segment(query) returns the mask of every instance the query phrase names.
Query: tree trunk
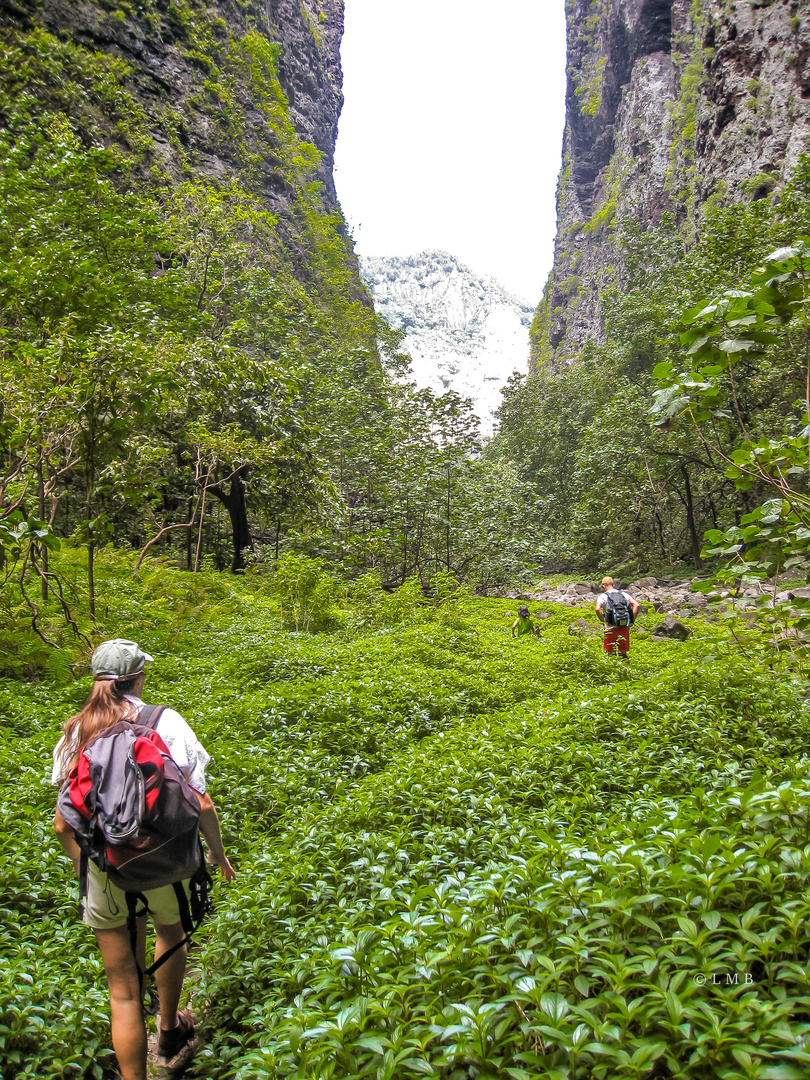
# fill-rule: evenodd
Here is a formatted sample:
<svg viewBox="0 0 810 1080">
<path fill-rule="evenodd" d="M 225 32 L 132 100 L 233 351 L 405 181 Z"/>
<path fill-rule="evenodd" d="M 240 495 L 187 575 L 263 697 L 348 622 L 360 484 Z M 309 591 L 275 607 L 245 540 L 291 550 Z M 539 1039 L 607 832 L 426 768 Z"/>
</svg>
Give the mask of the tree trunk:
<svg viewBox="0 0 810 1080">
<path fill-rule="evenodd" d="M 231 479 L 230 488 L 227 493 L 218 485 L 212 486 L 210 490 L 218 498 L 228 511 L 232 528 L 232 537 L 234 550 L 232 566 L 232 573 L 242 572 L 245 568 L 244 551 L 253 548 L 246 511 L 245 494 L 245 484 L 244 475 L 246 470 L 244 467 L 236 472 Z"/>
<path fill-rule="evenodd" d="M 91 618 L 95 619 L 96 615 L 95 604 L 94 556 L 94 552 L 95 546 L 91 541 L 88 545 L 88 581 L 89 603 L 88 607 Z"/>
<path fill-rule="evenodd" d="M 92 535 L 88 535 L 88 576 L 89 616 L 95 620 L 96 615 L 95 606 L 94 552 L 95 548 Z M 88 532 L 91 527 L 89 523 L 92 519 L 92 483 L 88 480 L 86 492 L 86 500 L 85 511 L 88 524 Z"/>
<path fill-rule="evenodd" d="M 42 460 L 42 450 L 40 447 L 40 453 L 37 467 L 38 483 L 39 505 L 39 517 L 41 521 L 45 522 L 45 501 L 44 480 Z M 43 574 L 47 575 L 49 567 L 48 560 L 48 547 L 43 543 L 39 548 L 39 555 Z M 41 580 L 41 594 L 43 602 L 48 601 L 48 583 L 47 576 L 43 576 Z"/>
<path fill-rule="evenodd" d="M 690 537 L 693 558 L 696 569 L 701 569 L 700 549 L 701 551 L 700 543 L 697 535 L 694 518 L 693 507 L 693 503 L 690 480 L 688 473 L 684 465 L 681 465 L 681 473 L 683 477 L 685 486 L 687 521 L 687 525 Z"/>
<path fill-rule="evenodd" d="M 451 570 L 450 555 L 450 505 L 451 501 L 450 494 L 450 470 L 448 466 L 447 473 L 446 506 L 445 540 L 446 552 L 446 569 L 449 574 Z"/>
</svg>

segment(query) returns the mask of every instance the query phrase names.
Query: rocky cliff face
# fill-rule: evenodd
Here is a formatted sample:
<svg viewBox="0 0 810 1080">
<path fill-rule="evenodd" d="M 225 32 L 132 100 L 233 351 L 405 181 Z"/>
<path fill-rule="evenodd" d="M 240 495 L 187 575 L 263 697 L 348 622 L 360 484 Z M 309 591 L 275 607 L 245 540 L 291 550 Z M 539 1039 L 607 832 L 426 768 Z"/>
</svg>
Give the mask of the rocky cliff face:
<svg viewBox="0 0 810 1080">
<path fill-rule="evenodd" d="M 428 386 L 439 394 L 451 389 L 463 397 L 471 397 L 484 435 L 492 434 L 495 411 L 501 402 L 500 389 L 516 368 L 524 372 L 531 308 L 510 294 L 492 277 L 476 275 L 452 256 L 444 252 L 430 251 L 406 258 L 369 257 L 361 259 L 361 271 L 378 310 L 393 326 L 407 331 L 402 347 L 411 355 L 413 373 L 419 386 Z"/>
<path fill-rule="evenodd" d="M 566 0 L 568 31 L 568 81 L 563 163 L 558 188 L 558 228 L 553 271 L 536 316 L 532 333 L 532 363 L 558 365 L 576 354 L 586 341 L 601 339 L 600 290 L 622 280 L 621 230 L 631 220 L 644 227 L 658 225 L 664 212 L 672 212 L 688 239 L 699 227 L 700 209 L 709 197 L 726 201 L 754 200 L 778 192 L 802 153 L 810 148 L 810 4 L 799 0 Z"/>
<path fill-rule="evenodd" d="M 339 44 L 343 33 L 343 0 L 113 0 L 0 0 L 0 47 L 11 61 L 1 74 L 8 91 L 33 95 L 48 112 L 63 111 L 79 129 L 85 141 L 121 142 L 133 156 L 143 176 L 164 174 L 168 182 L 201 178 L 223 184 L 236 177 L 243 188 L 261 196 L 279 220 L 279 236 L 294 250 L 300 243 L 302 204 L 330 215 L 338 209 L 332 173 L 338 118 L 342 103 Z M 347 245 L 346 259 L 357 268 Z M 15 87 L 16 72 L 25 73 Z"/>
</svg>

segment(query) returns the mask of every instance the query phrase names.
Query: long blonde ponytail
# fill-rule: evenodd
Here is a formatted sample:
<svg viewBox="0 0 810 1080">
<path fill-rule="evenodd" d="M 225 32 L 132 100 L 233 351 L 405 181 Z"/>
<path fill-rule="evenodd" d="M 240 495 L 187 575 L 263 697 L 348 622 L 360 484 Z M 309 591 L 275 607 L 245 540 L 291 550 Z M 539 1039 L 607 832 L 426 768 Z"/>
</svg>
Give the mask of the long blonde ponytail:
<svg viewBox="0 0 810 1080">
<path fill-rule="evenodd" d="M 121 720 L 133 720 L 137 718 L 137 709 L 124 695 L 131 692 L 137 683 L 138 675 L 115 680 L 97 679 L 94 683 L 91 693 L 81 710 L 64 724 L 64 737 L 60 754 L 60 770 L 64 778 L 75 767 L 82 749 L 104 730 Z"/>
</svg>

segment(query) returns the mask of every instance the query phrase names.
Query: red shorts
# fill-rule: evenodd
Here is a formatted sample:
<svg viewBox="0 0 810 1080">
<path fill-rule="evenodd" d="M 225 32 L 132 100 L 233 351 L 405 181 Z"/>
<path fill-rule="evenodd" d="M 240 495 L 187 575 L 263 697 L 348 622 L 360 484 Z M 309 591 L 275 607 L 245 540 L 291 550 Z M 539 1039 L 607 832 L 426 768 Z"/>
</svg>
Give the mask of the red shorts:
<svg viewBox="0 0 810 1080">
<path fill-rule="evenodd" d="M 617 644 L 620 653 L 625 653 L 629 651 L 629 627 L 623 626 L 621 627 L 606 627 L 604 637 L 604 649 L 606 653 L 613 653 Z"/>
</svg>

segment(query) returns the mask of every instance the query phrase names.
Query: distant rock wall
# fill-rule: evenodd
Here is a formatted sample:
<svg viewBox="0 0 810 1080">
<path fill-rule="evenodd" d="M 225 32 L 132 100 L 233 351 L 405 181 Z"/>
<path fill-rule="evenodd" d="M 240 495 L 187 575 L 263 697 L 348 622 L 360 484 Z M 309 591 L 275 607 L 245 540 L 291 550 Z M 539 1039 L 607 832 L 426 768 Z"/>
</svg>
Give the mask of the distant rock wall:
<svg viewBox="0 0 810 1080">
<path fill-rule="evenodd" d="M 472 397 L 483 435 L 491 434 L 495 420 L 494 412 L 501 402 L 500 390 L 515 369 L 525 371 L 531 308 L 507 292 L 494 278 L 476 275 L 452 256 L 444 252 L 430 251 L 411 257 L 362 257 L 361 272 L 374 300 L 376 309 L 395 327 L 406 331 L 403 348 L 411 354 L 414 377 L 420 386 L 428 386 L 438 394 L 451 389 L 463 397 Z"/>
<path fill-rule="evenodd" d="M 554 266 L 532 328 L 532 366 L 557 365 L 574 356 L 587 340 L 602 340 L 600 290 L 622 280 L 622 256 L 616 241 L 622 222 L 632 218 L 643 226 L 656 226 L 666 210 L 689 229 L 697 227 L 699 207 L 713 194 L 726 201 L 753 200 L 779 190 L 803 151 L 810 151 L 810 3 L 801 0 L 566 0 L 568 31 L 568 78 L 563 160 L 557 194 L 558 222 Z"/>
</svg>

